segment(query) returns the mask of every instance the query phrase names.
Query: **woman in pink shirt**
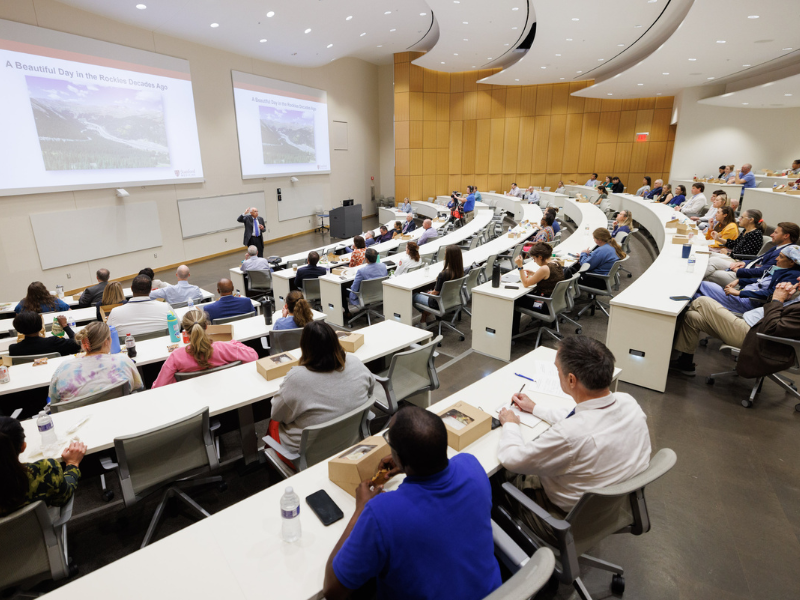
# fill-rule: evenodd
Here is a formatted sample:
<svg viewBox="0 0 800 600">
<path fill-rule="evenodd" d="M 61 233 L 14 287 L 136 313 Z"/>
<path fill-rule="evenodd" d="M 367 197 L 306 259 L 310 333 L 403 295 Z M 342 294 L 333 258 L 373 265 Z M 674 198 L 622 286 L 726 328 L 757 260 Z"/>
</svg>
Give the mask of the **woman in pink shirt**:
<svg viewBox="0 0 800 600">
<path fill-rule="evenodd" d="M 257 360 L 258 356 L 255 350 L 235 340 L 226 342 L 214 342 L 208 337 L 206 330 L 208 319 L 204 311 L 199 309 L 185 313 L 182 322 L 182 326 L 190 335 L 189 345 L 179 348 L 172 352 L 162 367 L 158 377 L 152 387 L 156 388 L 176 382 L 174 373 L 194 372 L 224 365 L 237 361 L 250 362 Z"/>
</svg>

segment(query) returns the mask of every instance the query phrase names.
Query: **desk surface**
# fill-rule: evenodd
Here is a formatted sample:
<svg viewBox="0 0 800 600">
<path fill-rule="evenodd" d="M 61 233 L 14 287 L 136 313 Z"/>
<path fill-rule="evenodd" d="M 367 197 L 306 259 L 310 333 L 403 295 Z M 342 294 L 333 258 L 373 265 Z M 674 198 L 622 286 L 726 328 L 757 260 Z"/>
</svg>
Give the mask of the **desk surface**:
<svg viewBox="0 0 800 600">
<path fill-rule="evenodd" d="M 355 510 L 355 499 L 329 480 L 327 462 L 322 462 L 292 477 L 284 483 L 275 485 L 147 547 L 57 589 L 49 594 L 53 600 L 92 597 L 100 589 L 113 589 L 115 597 L 123 600 L 168 599 L 179 597 L 214 600 L 221 598 L 260 600 L 268 588 L 272 596 L 287 600 L 320 598 L 327 559 Z M 431 411 L 440 412 L 461 399 L 493 413 L 495 407 L 509 400 L 512 393 L 519 391 L 519 378 L 513 375 L 514 369 L 523 370 L 535 360 L 552 361 L 556 352 L 542 347 L 431 407 Z M 343 519 L 327 527 L 323 526 L 301 500 L 302 538 L 292 545 L 280 540 L 280 498 L 288 484 L 302 499 L 323 488 L 344 513 Z M 500 468 L 495 453 L 501 432 L 498 428 L 463 450 L 476 456 L 488 474 Z M 571 399 L 536 394 L 536 401 L 573 405 Z M 533 439 L 549 426 L 542 424 L 536 428 L 523 427 L 523 438 Z M 398 476 L 386 486 L 387 490 L 395 489 L 402 479 Z M 199 577 L 202 568 L 214 576 Z M 451 457 L 457 452 L 447 449 Z"/>
<path fill-rule="evenodd" d="M 259 374 L 254 363 L 248 363 L 222 371 L 92 405 L 52 414 L 58 437 L 65 437 L 68 429 L 90 414 L 92 418 L 75 433 L 88 447 L 87 454 L 113 447 L 113 438 L 151 429 L 181 418 L 207 406 L 212 416 L 235 409 L 272 396 L 278 391 L 283 378 L 268 381 Z M 358 330 L 365 336 L 364 344 L 354 353 L 365 363 L 431 338 L 431 332 L 388 321 Z M 39 452 L 39 436 L 34 418 L 22 422 L 30 446 L 20 459 L 26 461 Z M 299 349 L 290 352 L 299 357 L 301 353 Z"/>
</svg>

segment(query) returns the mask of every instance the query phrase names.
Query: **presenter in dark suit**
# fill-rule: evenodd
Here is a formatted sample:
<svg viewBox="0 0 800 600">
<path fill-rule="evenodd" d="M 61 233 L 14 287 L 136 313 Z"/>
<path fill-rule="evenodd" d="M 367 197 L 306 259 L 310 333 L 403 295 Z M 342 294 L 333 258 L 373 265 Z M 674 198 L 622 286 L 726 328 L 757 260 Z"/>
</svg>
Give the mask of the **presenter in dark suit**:
<svg viewBox="0 0 800 600">
<path fill-rule="evenodd" d="M 237 218 L 237 221 L 245 224 L 243 243 L 246 248 L 252 245 L 256 247 L 258 251 L 257 257 L 263 257 L 263 233 L 265 229 L 264 219 L 258 216 L 258 210 L 255 208 L 248 208 L 244 213 Z"/>
</svg>

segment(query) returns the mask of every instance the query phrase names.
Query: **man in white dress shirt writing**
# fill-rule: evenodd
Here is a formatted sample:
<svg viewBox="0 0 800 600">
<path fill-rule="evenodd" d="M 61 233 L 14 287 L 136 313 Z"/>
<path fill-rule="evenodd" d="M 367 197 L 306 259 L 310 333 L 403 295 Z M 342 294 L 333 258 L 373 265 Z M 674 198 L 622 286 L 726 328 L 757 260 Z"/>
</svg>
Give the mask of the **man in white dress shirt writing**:
<svg viewBox="0 0 800 600">
<path fill-rule="evenodd" d="M 185 302 L 191 299 L 196 302 L 198 299 L 202 299 L 203 294 L 200 288 L 189 283 L 190 271 L 188 265 L 180 265 L 176 272 L 177 284 L 168 286 L 164 288 L 151 291 L 149 298 L 154 299 L 163 298 L 170 304 Z"/>
<path fill-rule="evenodd" d="M 553 425 L 533 441 L 524 442 L 519 417 L 511 410 L 503 409 L 498 417 L 503 426 L 498 452 L 498 459 L 508 471 L 518 474 L 513 483 L 556 518 L 563 519 L 586 491 L 623 482 L 644 471 L 649 465 L 651 446 L 645 415 L 634 398 L 626 393 L 611 393 L 615 358 L 604 344 L 587 336 L 572 336 L 561 340 L 555 362 L 562 390 L 574 399 L 576 405 L 573 409 L 553 405 L 549 402 L 536 403 L 525 394 L 515 394 L 511 400 L 522 412 L 528 412 Z M 524 510 L 520 515 L 541 538 L 550 539 L 549 528 L 540 524 L 535 515 Z"/>
</svg>

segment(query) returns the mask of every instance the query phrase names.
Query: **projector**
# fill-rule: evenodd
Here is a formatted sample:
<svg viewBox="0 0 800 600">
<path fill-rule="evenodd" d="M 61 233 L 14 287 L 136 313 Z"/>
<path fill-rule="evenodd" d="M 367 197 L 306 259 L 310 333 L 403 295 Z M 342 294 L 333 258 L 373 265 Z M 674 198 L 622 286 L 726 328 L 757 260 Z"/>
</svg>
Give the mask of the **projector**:
<svg viewBox="0 0 800 600">
<path fill-rule="evenodd" d="M 293 183 L 299 182 L 299 179 L 295 177 L 291 177 L 290 180 Z"/>
<path fill-rule="evenodd" d="M 116 196 L 122 198 L 129 197 L 130 194 L 125 189 L 119 188 L 120 189 L 116 189 Z"/>
</svg>

